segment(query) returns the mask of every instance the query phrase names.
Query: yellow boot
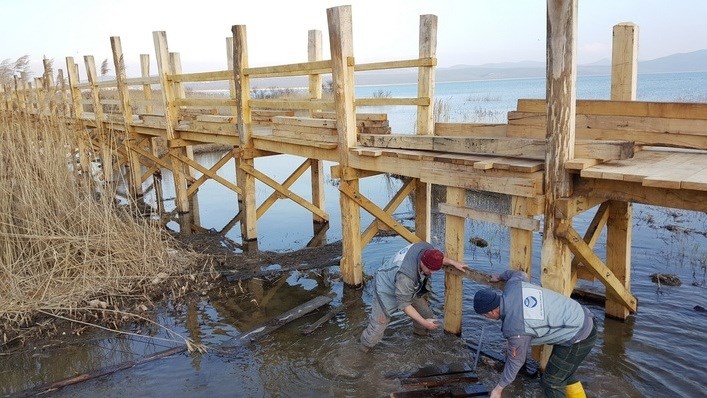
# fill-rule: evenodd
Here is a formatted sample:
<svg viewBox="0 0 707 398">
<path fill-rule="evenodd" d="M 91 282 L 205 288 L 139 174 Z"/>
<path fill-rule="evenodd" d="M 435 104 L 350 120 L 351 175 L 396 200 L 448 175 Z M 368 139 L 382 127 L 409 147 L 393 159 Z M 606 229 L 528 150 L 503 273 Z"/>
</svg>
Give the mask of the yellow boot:
<svg viewBox="0 0 707 398">
<path fill-rule="evenodd" d="M 577 381 L 576 383 L 570 384 L 566 386 L 566 397 L 569 398 L 586 398 L 586 396 L 582 385 L 580 381 Z"/>
</svg>

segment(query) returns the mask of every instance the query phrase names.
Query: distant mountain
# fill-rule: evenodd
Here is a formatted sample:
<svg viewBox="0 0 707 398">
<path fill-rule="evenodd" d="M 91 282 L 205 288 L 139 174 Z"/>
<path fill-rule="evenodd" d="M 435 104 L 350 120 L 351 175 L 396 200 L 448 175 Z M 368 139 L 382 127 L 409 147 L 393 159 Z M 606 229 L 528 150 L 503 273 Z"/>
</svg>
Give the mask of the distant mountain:
<svg viewBox="0 0 707 398">
<path fill-rule="evenodd" d="M 446 68 L 437 68 L 436 73 L 437 82 L 529 78 L 544 78 L 546 73 L 544 62 L 530 61 L 508 63 L 494 63 L 479 65 L 457 65 Z M 648 61 L 639 61 L 638 68 L 638 74 L 707 71 L 707 49 L 687 53 L 675 54 Z M 382 74 L 372 73 L 368 75 L 357 75 L 356 83 L 362 85 L 416 83 L 416 71 L 399 71 L 395 73 Z M 611 71 L 611 62 L 608 58 L 587 64 L 578 65 L 578 75 L 609 75 Z"/>
</svg>

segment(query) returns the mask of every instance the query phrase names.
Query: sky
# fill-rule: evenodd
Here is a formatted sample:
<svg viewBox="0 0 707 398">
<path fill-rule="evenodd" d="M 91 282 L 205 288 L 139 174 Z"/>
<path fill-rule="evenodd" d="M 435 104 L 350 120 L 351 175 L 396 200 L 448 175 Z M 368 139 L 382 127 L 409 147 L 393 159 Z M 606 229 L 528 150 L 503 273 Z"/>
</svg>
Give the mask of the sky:
<svg viewBox="0 0 707 398">
<path fill-rule="evenodd" d="M 83 55 L 94 55 L 98 68 L 105 58 L 112 67 L 110 36 L 120 36 L 129 77 L 139 75 L 139 54 L 149 54 L 155 71 L 153 31 L 166 31 L 170 52 L 180 52 L 184 72 L 226 70 L 226 37 L 231 36 L 231 25 L 246 25 L 250 67 L 306 62 L 308 30 L 315 29 L 322 31 L 325 60 L 329 58 L 326 9 L 343 5 L 352 5 L 354 55 L 357 63 L 410 59 L 418 56 L 419 15 L 433 14 L 438 17 L 438 66 L 473 65 L 502 62 L 545 61 L 546 0 L 230 0 L 226 1 L 118 0 L 0 0 L 0 61 L 30 55 L 35 76 L 41 74 L 41 60 L 45 57 L 54 60 L 54 69 L 65 69 L 66 57 L 73 56 L 83 75 Z M 577 63 L 584 64 L 611 58 L 612 27 L 618 23 L 631 22 L 639 26 L 639 60 L 649 60 L 672 54 L 707 49 L 707 0 L 578 0 Z"/>
</svg>

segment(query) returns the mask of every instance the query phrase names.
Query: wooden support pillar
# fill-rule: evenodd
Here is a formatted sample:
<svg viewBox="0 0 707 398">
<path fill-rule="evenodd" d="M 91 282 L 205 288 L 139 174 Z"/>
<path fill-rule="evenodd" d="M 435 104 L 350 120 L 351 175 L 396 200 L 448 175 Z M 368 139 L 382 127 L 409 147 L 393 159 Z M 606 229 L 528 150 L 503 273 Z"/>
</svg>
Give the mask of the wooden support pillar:
<svg viewBox="0 0 707 398">
<path fill-rule="evenodd" d="M 312 204 L 318 208 L 324 210 L 325 206 L 324 176 L 323 169 L 323 161 L 318 159 L 309 159 L 310 167 L 312 198 Z M 310 30 L 308 33 L 308 62 L 320 61 L 323 59 L 322 50 L 322 32 L 319 30 Z M 321 74 L 309 75 L 309 98 L 317 100 L 322 98 L 322 78 Z M 313 219 L 315 231 L 321 228 L 316 225 L 327 221 L 313 213 Z M 310 118 L 311 116 L 317 110 L 310 110 Z"/>
<path fill-rule="evenodd" d="M 418 98 L 427 98 L 427 105 L 417 105 L 416 134 L 421 135 L 434 135 L 434 108 L 433 104 L 435 81 L 435 71 L 434 66 L 424 66 L 418 68 Z M 431 234 L 431 184 L 418 181 L 416 182 L 415 197 L 415 233 L 422 240 L 429 241 Z M 437 15 L 421 15 L 419 26 L 419 58 L 436 58 L 437 40 Z"/>
<path fill-rule="evenodd" d="M 235 89 L 235 97 L 237 110 L 236 125 L 242 150 L 239 157 L 243 166 L 254 169 L 254 160 L 252 152 L 253 147 L 252 136 L 252 119 L 250 102 L 250 78 L 245 74 L 245 70 L 248 66 L 247 34 L 245 25 L 233 25 L 232 29 L 233 41 L 233 70 Z M 257 209 L 255 197 L 255 177 L 249 173 L 243 173 L 238 183 L 242 183 L 243 201 L 241 224 L 242 238 L 244 242 L 257 240 Z"/>
<path fill-rule="evenodd" d="M 462 276 L 456 273 L 449 272 L 445 272 L 445 295 L 444 318 L 444 327 L 445 331 L 457 335 L 461 335 L 463 290 Z M 445 256 L 463 263 L 464 249 L 466 241 L 465 232 L 465 217 L 456 216 L 447 214 L 445 222 Z M 447 187 L 446 194 L 446 203 L 453 206 L 461 207 L 465 207 L 466 203 L 466 190 L 462 188 L 452 187 Z"/>
<path fill-rule="evenodd" d="M 533 232 L 532 230 L 510 227 L 509 230 L 510 248 L 509 255 L 509 269 L 519 270 L 525 273 L 530 277 L 531 276 L 532 258 Z M 532 217 L 533 213 L 529 204 L 532 199 L 515 196 L 511 197 L 511 205 L 510 214 L 513 216 Z"/>
<path fill-rule="evenodd" d="M 631 23 L 622 23 L 613 27 L 611 99 L 619 101 L 632 101 L 636 100 L 637 85 L 638 27 Z M 632 228 L 632 203 L 617 201 L 610 201 L 609 205 L 607 225 L 607 236 L 606 265 L 627 290 L 630 291 L 631 250 Z M 626 319 L 630 312 L 615 295 L 608 293 L 605 308 L 606 315 L 618 319 Z"/>
<path fill-rule="evenodd" d="M 83 122 L 83 105 L 81 101 L 81 93 L 78 87 L 79 82 L 78 71 L 78 66 L 74 61 L 73 57 L 66 57 L 67 73 L 69 80 L 69 92 L 72 100 L 70 112 L 74 120 L 74 124 L 77 135 L 76 140 L 79 153 L 79 159 L 83 172 L 89 175 L 92 173 L 88 149 L 85 145 L 87 141 L 90 145 L 90 138 L 86 134 Z"/>
<path fill-rule="evenodd" d="M 157 212 L 161 215 L 165 213 L 164 206 L 164 196 L 162 186 L 161 171 L 153 173 L 153 186 L 155 194 L 155 199 L 157 208 Z M 142 93 L 145 103 L 142 108 L 144 113 L 148 114 L 153 112 L 153 106 L 151 102 L 153 99 L 152 85 L 148 83 L 143 83 L 142 88 Z M 150 79 L 150 67 L 149 54 L 140 54 L 141 77 L 144 79 Z M 158 157 L 159 140 L 157 136 L 149 138 L 150 152 L 153 156 Z"/>
<path fill-rule="evenodd" d="M 184 174 L 192 178 L 187 180 L 187 196 L 189 197 L 191 222 L 195 225 L 200 226 L 200 216 L 198 196 L 198 187 L 194 192 L 190 194 L 189 186 L 191 185 L 191 181 L 196 180 L 196 169 L 187 165 L 182 162 L 178 162 L 181 168 L 182 166 Z M 172 70 L 174 74 L 182 74 L 182 70 L 180 54 L 176 52 L 171 52 L 169 55 Z M 181 82 L 174 82 L 174 95 L 177 100 L 186 98 L 186 93 L 184 86 Z M 192 145 L 186 145 L 180 150 L 174 152 L 178 152 L 190 160 L 194 161 L 194 153 Z M 178 124 L 180 119 L 179 112 L 177 111 Z"/>
<path fill-rule="evenodd" d="M 241 151 L 237 151 L 234 158 L 236 185 L 242 188 L 245 186 L 245 178 L 246 174 L 241 167 L 242 156 L 241 155 Z M 247 233 L 246 225 L 241 216 L 245 214 L 244 199 L 245 194 L 237 194 L 237 202 L 238 214 L 236 218 L 241 220 L 240 225 L 242 238 L 245 237 Z M 227 70 L 234 71 L 234 42 L 233 37 L 226 37 L 227 61 Z M 229 91 L 231 99 L 236 99 L 236 90 L 235 79 L 229 79 Z M 230 110 L 231 115 L 237 118 L 239 111 L 238 107 L 232 106 Z M 238 146 L 242 146 L 240 142 Z"/>
<path fill-rule="evenodd" d="M 541 251 L 541 284 L 545 287 L 568 296 L 572 291 L 571 264 L 571 253 L 566 243 L 555 235 L 555 229 L 563 223 L 571 224 L 571 219 L 557 219 L 555 209 L 557 199 L 570 196 L 572 192 L 572 180 L 564 165 L 567 161 L 574 158 L 576 107 L 576 43 L 577 21 L 577 0 L 547 0 L 547 35 L 546 39 L 547 55 L 547 87 L 546 91 L 547 109 L 547 126 L 546 137 L 548 149 L 545 162 L 545 177 L 544 184 L 545 202 L 542 246 Z M 544 367 L 552 351 L 551 346 L 543 346 L 540 363 Z"/>
<path fill-rule="evenodd" d="M 349 151 L 357 142 L 355 121 L 354 88 L 354 66 L 352 20 L 351 6 L 341 6 L 327 9 L 332 72 L 338 143 L 339 163 L 344 176 L 349 166 Z M 340 199 L 342 230 L 342 256 L 340 267 L 344 282 L 348 285 L 355 286 L 361 285 L 363 280 L 362 266 L 361 225 L 360 207 L 352 198 L 342 193 Z M 346 181 L 342 179 L 340 185 L 346 184 L 356 193 L 359 189 L 359 182 L 357 177 Z"/>
<path fill-rule="evenodd" d="M 53 74 L 53 69 L 52 60 L 45 58 L 43 60 L 43 66 L 44 70 L 43 77 L 43 89 L 45 92 L 45 96 L 48 114 L 47 115 L 51 117 L 56 116 L 56 102 L 55 98 L 56 88 L 54 83 Z"/>
<path fill-rule="evenodd" d="M 632 204 L 627 202 L 609 201 L 609 214 L 607 222 L 607 236 L 606 263 L 607 267 L 628 291 L 630 291 L 631 237 L 632 239 Z M 617 297 L 607 292 L 607 298 L 605 306 L 606 315 L 615 318 L 623 320 L 627 318 L 630 312 Z"/>
<path fill-rule="evenodd" d="M 178 119 L 178 110 L 175 103 L 175 96 L 173 84 L 167 77 L 174 74 L 168 48 L 166 34 L 164 31 L 154 31 L 153 36 L 164 107 L 165 125 L 168 143 L 167 147 L 170 148 L 169 142 L 178 138 L 176 130 Z M 184 234 L 191 234 L 191 218 L 188 195 L 187 194 L 187 182 L 181 161 L 174 157 L 170 157 L 170 161 L 175 185 L 176 207 L 179 216 L 180 232 Z M 183 155 L 183 150 L 178 147 L 173 149 L 177 155 Z"/>
<path fill-rule="evenodd" d="M 105 184 L 112 189 L 113 185 L 113 163 L 111 147 L 112 143 L 103 123 L 105 119 L 102 106 L 100 102 L 100 89 L 98 86 L 98 79 L 94 57 L 89 55 L 84 57 L 84 61 L 90 88 L 97 134 L 99 138 L 99 144 L 101 151 L 101 155 L 104 179 Z"/>
<path fill-rule="evenodd" d="M 153 96 L 152 85 L 148 83 L 143 83 L 142 89 L 143 97 L 145 103 L 143 106 L 143 113 L 148 113 L 148 114 L 153 112 L 153 106 L 150 102 L 153 100 Z M 140 54 L 141 77 L 144 79 L 150 79 L 150 67 L 149 54 Z"/>
<path fill-rule="evenodd" d="M 61 116 L 64 120 L 70 117 L 70 102 L 67 101 L 67 90 L 66 81 L 64 75 L 63 69 L 58 69 L 57 80 L 57 89 L 59 93 L 59 98 L 57 106 L 57 115 Z"/>
<path fill-rule="evenodd" d="M 142 187 L 142 168 L 139 159 L 139 155 L 129 148 L 138 143 L 132 122 L 133 114 L 130 96 L 126 79 L 127 79 L 123 52 L 120 37 L 114 36 L 110 38 L 114 64 L 114 69 L 116 73 L 116 82 L 123 116 L 125 149 L 127 158 L 128 168 L 128 175 L 129 193 L 131 200 L 135 202 L 142 199 L 143 192 Z"/>
</svg>

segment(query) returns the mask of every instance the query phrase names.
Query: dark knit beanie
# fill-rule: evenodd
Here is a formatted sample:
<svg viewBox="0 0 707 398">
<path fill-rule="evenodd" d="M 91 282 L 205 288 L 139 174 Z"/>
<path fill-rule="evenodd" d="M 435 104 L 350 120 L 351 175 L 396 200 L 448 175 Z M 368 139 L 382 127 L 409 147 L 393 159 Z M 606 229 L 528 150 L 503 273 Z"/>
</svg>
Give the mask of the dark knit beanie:
<svg viewBox="0 0 707 398">
<path fill-rule="evenodd" d="M 492 289 L 488 288 L 484 288 L 484 289 L 477 291 L 474 297 L 474 309 L 476 313 L 480 314 L 484 314 L 496 308 L 500 305 L 500 296 L 497 292 Z"/>
</svg>

